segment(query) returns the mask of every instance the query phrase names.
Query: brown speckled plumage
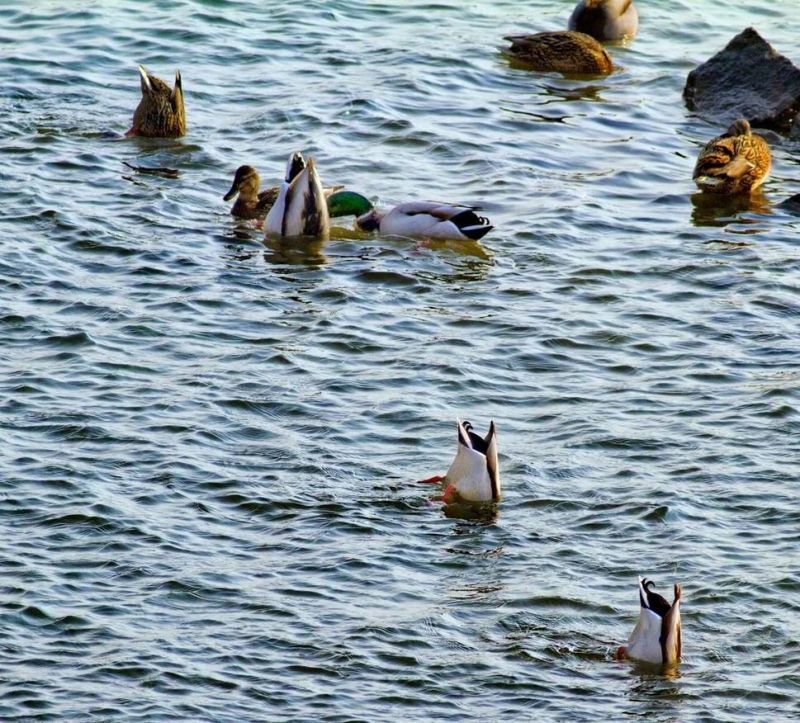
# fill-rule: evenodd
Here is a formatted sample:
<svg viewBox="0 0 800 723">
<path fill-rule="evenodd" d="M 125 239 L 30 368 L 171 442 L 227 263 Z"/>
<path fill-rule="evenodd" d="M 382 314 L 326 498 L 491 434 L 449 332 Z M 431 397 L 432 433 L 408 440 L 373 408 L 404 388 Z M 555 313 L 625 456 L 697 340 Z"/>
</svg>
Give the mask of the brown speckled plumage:
<svg viewBox="0 0 800 723">
<path fill-rule="evenodd" d="M 554 32 L 543 32 L 530 35 L 506 37 L 512 44 L 507 52 L 539 71 L 552 71 L 564 73 L 594 75 L 607 74 L 613 71 L 613 63 L 608 53 L 597 40 L 583 33 L 571 31 L 558 31 Z"/>
<path fill-rule="evenodd" d="M 739 194 L 750 193 L 762 183 L 768 175 L 771 164 L 771 157 L 768 145 L 762 137 L 752 133 L 749 122 L 744 119 L 739 119 L 732 124 L 725 133 L 711 140 L 700 152 L 693 174 L 693 179 L 701 191 L 718 194 Z"/>
<path fill-rule="evenodd" d="M 134 113 L 132 127 L 125 135 L 132 136 L 178 138 L 185 135 L 186 127 L 184 103 L 180 71 L 176 71 L 174 86 L 171 90 L 166 83 L 139 66 L 141 81 L 142 98 Z"/>
<path fill-rule="evenodd" d="M 231 215 L 245 219 L 260 219 L 264 218 L 277 199 L 279 192 L 279 187 L 275 187 L 259 192 L 260 178 L 255 168 L 244 164 L 237 169 L 233 183 L 230 189 L 223 198 L 227 201 L 239 194 L 231 210 Z"/>
</svg>

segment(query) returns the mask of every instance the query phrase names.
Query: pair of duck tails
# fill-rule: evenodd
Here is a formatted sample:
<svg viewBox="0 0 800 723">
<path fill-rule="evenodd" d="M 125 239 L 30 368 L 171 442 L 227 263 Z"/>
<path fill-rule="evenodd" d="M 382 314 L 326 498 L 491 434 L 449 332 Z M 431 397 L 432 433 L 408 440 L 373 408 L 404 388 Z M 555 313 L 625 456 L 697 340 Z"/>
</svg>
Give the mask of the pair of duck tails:
<svg viewBox="0 0 800 723">
<path fill-rule="evenodd" d="M 549 71 L 582 75 L 603 75 L 613 72 L 614 66 L 611 57 L 599 41 L 620 40 L 635 35 L 638 28 L 638 14 L 632 0 L 580 0 L 571 14 L 567 31 L 542 32 L 529 35 L 507 36 L 512 45 L 507 52 L 536 71 Z"/>
<path fill-rule="evenodd" d="M 683 590 L 679 584 L 674 585 L 674 602 L 670 605 L 664 597 L 650 589 L 655 583 L 640 576 L 638 584 L 640 605 L 640 615 L 636 625 L 628 640 L 627 645 L 619 648 L 617 654 L 618 659 L 627 658 L 658 665 L 674 665 L 680 660 L 682 652 L 680 605 Z"/>
<path fill-rule="evenodd" d="M 132 127 L 124 135 L 131 136 L 174 138 L 185 136 L 186 131 L 185 111 L 180 70 L 176 71 L 174 84 L 172 89 L 163 81 L 154 75 L 148 73 L 144 67 L 140 65 L 141 86 L 142 98 L 134 113 Z"/>
<path fill-rule="evenodd" d="M 285 237 L 307 236 L 319 238 L 328 236 L 330 228 L 330 220 L 325 193 L 315 167 L 313 158 L 309 157 L 307 163 L 300 153 L 296 152 L 288 159 L 284 183 L 280 188 L 276 201 L 269 211 L 264 222 L 265 236 L 270 234 Z"/>
<path fill-rule="evenodd" d="M 771 154 L 767 143 L 761 136 L 753 134 L 749 122 L 745 119 L 740 119 L 733 122 L 726 132 L 708 142 L 700 152 L 693 173 L 693 180 L 702 191 L 715 194 L 749 194 L 765 181 L 771 166 Z"/>
</svg>

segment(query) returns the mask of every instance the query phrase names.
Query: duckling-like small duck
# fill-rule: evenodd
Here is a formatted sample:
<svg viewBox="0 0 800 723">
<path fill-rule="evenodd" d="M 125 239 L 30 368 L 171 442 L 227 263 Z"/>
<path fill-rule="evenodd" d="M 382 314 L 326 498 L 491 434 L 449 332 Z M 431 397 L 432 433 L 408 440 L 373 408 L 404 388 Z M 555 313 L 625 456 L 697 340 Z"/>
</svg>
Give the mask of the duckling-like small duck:
<svg viewBox="0 0 800 723">
<path fill-rule="evenodd" d="M 288 160 L 284 182 L 280 188 L 277 199 L 269 211 L 264 222 L 265 236 L 271 234 L 286 237 L 304 236 L 315 237 L 328 237 L 330 224 L 326 198 L 312 157 L 306 162 L 300 153 L 293 153 Z"/>
<path fill-rule="evenodd" d="M 636 625 L 628 640 L 627 645 L 619 647 L 616 654 L 617 659 L 627 658 L 660 665 L 673 665 L 680 661 L 682 648 L 680 606 L 682 591 L 681 585 L 675 584 L 673 602 L 671 606 L 664 597 L 650 589 L 655 583 L 639 576 L 638 586 L 640 605 L 640 615 Z"/>
<path fill-rule="evenodd" d="M 477 215 L 477 207 L 442 204 L 434 202 L 409 202 L 398 205 L 386 212 L 381 212 L 375 209 L 369 200 L 360 194 L 349 191 L 340 191 L 331 195 L 329 199 L 329 208 L 332 216 L 356 215 L 356 227 L 364 231 L 377 231 L 381 234 L 455 240 L 479 240 L 493 228 L 487 218 Z"/>
<path fill-rule="evenodd" d="M 600 41 L 619 40 L 632 37 L 636 34 L 638 27 L 638 11 L 631 0 L 580 0 L 571 14 L 568 25 L 569 30 L 585 33 Z"/>
<path fill-rule="evenodd" d="M 176 138 L 184 136 L 186 131 L 185 111 L 180 70 L 176 71 L 174 85 L 172 89 L 161 79 L 149 73 L 140 65 L 141 86 L 142 98 L 134 113 L 132 127 L 124 135 L 131 136 Z"/>
<path fill-rule="evenodd" d="M 474 432 L 471 423 L 457 419 L 457 429 L 458 439 L 456 455 L 447 472 L 444 476 L 437 475 L 420 481 L 420 483 L 436 483 L 443 482 L 447 484 L 441 499 L 447 503 L 458 501 L 477 503 L 486 503 L 499 502 L 501 498 L 501 490 L 499 470 L 496 428 L 493 420 L 485 438 Z"/>
<path fill-rule="evenodd" d="M 566 31 L 542 32 L 529 35 L 509 36 L 504 38 L 512 43 L 506 52 L 529 65 L 533 70 L 585 75 L 604 75 L 612 72 L 614 68 L 610 55 L 596 39 L 584 32 Z"/>
<path fill-rule="evenodd" d="M 768 144 L 761 136 L 753 134 L 749 123 L 745 118 L 734 121 L 724 134 L 713 139 L 701 150 L 693 172 L 693 179 L 698 187 L 704 192 L 718 194 L 749 194 L 765 181 L 771 166 L 771 156 Z"/>
</svg>

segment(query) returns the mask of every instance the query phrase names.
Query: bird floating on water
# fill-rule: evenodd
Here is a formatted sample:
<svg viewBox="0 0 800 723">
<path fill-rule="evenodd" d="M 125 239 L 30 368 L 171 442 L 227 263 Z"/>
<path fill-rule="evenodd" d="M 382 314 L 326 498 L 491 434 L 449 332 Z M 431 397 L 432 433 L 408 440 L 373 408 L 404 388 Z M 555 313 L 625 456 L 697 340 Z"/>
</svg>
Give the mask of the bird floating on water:
<svg viewBox="0 0 800 723">
<path fill-rule="evenodd" d="M 457 432 L 458 438 L 456 455 L 445 476 L 438 475 L 419 481 L 423 483 L 434 483 L 443 482 L 447 484 L 441 499 L 448 503 L 457 501 L 477 503 L 486 503 L 499 502 L 501 498 L 501 488 L 499 471 L 496 428 L 493 420 L 485 438 L 474 432 L 471 424 L 466 421 L 462 424 L 457 418 Z"/>
<path fill-rule="evenodd" d="M 542 32 L 528 35 L 506 36 L 506 40 L 512 43 L 506 52 L 515 58 L 523 62 L 533 70 L 545 72 L 549 71 L 580 75 L 603 75 L 611 73 L 615 69 L 610 55 L 596 39 L 584 32 L 564 31 Z"/>
<path fill-rule="evenodd" d="M 771 156 L 768 144 L 761 136 L 752 133 L 749 121 L 742 118 L 732 123 L 725 133 L 709 141 L 700 152 L 693 173 L 693 179 L 698 187 L 704 192 L 718 194 L 749 194 L 764 182 L 770 170 L 771 164 Z"/>
<path fill-rule="evenodd" d="M 311 237 L 327 237 L 330 229 L 330 220 L 325 195 L 313 160 L 310 156 L 306 162 L 298 151 L 290 156 L 287 163 L 285 179 L 280 188 L 277 199 L 269 211 L 264 222 L 265 235 L 271 234 L 286 237 L 306 236 Z"/>
<path fill-rule="evenodd" d="M 632 37 L 636 34 L 638 27 L 638 11 L 631 0 L 580 0 L 574 9 L 569 19 L 568 26 L 569 30 L 585 33 L 600 41 L 619 40 Z"/>
<path fill-rule="evenodd" d="M 444 204 L 435 202 L 409 202 L 398 205 L 386 212 L 377 211 L 369 200 L 360 194 L 348 191 L 340 191 L 330 195 L 329 204 L 332 216 L 356 215 L 356 227 L 366 231 L 376 231 L 385 235 L 423 237 L 431 239 L 478 240 L 487 234 L 493 227 L 487 218 L 476 214 L 480 207 Z"/>
<path fill-rule="evenodd" d="M 638 621 L 625 646 L 619 647 L 616 655 L 617 659 L 627 658 L 660 665 L 673 665 L 681 659 L 681 628 L 680 605 L 682 590 L 681 585 L 674 584 L 674 599 L 671 606 L 663 596 L 649 589 L 655 584 L 646 578 L 639 577 L 638 586 L 640 605 L 640 613 Z"/>
<path fill-rule="evenodd" d="M 132 126 L 124 135 L 131 136 L 176 138 L 184 136 L 186 131 L 185 111 L 180 70 L 176 70 L 174 85 L 172 89 L 161 79 L 147 72 L 143 66 L 139 64 L 142 98 L 134 113 Z"/>
</svg>

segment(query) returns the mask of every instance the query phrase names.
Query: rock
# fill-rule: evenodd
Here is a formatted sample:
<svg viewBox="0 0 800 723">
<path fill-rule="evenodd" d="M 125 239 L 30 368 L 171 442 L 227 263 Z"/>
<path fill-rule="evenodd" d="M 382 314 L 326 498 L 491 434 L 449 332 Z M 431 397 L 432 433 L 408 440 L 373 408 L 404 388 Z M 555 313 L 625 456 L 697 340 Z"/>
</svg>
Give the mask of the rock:
<svg viewBox="0 0 800 723">
<path fill-rule="evenodd" d="M 739 118 L 747 118 L 753 126 L 772 128 L 785 133 L 791 129 L 794 119 L 800 112 L 800 69 L 790 60 L 779 53 L 752 28 L 748 28 L 731 40 L 724 49 L 689 73 L 683 95 L 688 108 L 722 128 Z"/>
</svg>

